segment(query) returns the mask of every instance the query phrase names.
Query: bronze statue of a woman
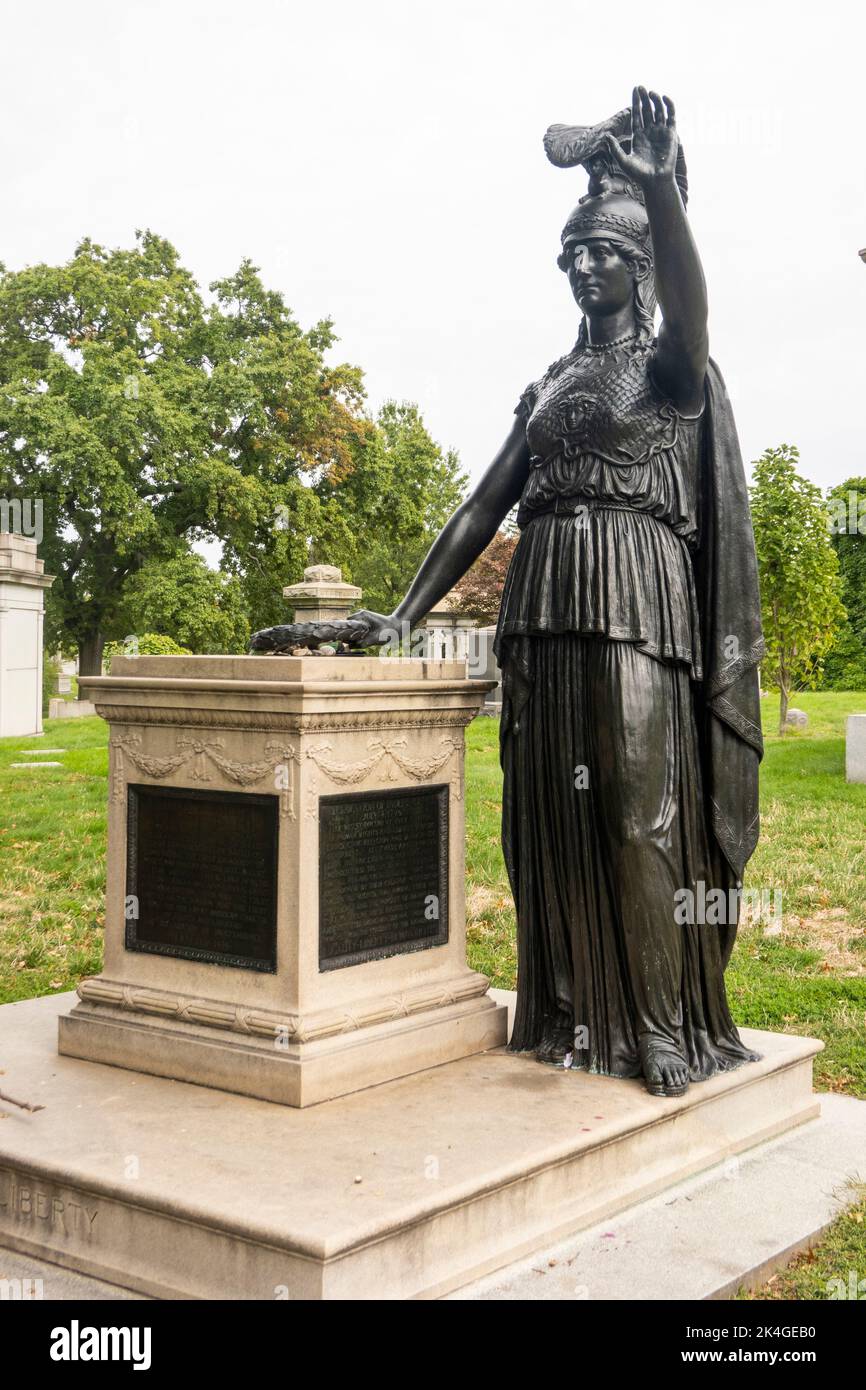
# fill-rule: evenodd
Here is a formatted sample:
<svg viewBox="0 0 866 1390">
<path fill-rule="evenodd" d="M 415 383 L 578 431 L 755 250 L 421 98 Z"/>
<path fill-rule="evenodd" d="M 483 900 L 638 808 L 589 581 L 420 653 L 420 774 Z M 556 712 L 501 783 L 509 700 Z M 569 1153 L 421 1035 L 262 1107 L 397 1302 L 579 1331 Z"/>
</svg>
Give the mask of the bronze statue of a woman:
<svg viewBox="0 0 866 1390">
<path fill-rule="evenodd" d="M 761 749 L 757 670 L 762 651 L 755 556 L 742 463 L 725 386 L 708 354 L 706 286 L 685 210 L 686 180 L 672 100 L 636 87 L 631 109 L 594 128 L 551 127 L 544 142 L 553 163 L 586 167 L 590 188 L 565 223 L 559 260 L 583 317 L 575 347 L 522 392 L 508 437 L 477 488 L 441 531 L 402 603 L 388 616 L 361 611 L 369 645 L 424 617 L 479 556 L 516 502 L 521 533 L 505 585 L 495 644 L 502 671 L 503 848 L 518 915 L 518 991 L 512 1050 L 533 1050 L 538 1060 L 620 1077 L 642 1076 L 652 1095 L 677 1096 L 693 1082 L 758 1059 L 741 1041 L 729 1013 L 723 976 L 736 934 L 741 876 L 758 837 L 757 772 Z M 688 903 L 726 904 L 703 921 Z M 654 337 L 656 298 L 663 320 Z"/>
</svg>

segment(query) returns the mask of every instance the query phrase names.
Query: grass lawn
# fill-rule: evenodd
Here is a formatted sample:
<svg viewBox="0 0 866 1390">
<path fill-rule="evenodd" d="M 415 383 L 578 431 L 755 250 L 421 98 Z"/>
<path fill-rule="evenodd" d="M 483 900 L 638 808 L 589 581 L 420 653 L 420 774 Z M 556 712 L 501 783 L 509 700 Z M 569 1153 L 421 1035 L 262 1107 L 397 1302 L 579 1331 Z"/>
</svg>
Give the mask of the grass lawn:
<svg viewBox="0 0 866 1390">
<path fill-rule="evenodd" d="M 101 970 L 104 905 L 107 775 L 107 726 L 98 716 L 86 719 L 45 721 L 45 736 L 0 740 L 0 1003 L 71 989 L 81 978 Z M 12 768 L 14 762 L 57 761 L 63 766 L 42 769 Z M 65 750 L 61 753 L 42 752 L 52 748 Z"/>
<path fill-rule="evenodd" d="M 745 921 L 726 977 L 734 1017 L 741 1025 L 819 1036 L 827 1045 L 815 1064 L 815 1086 L 866 1098 L 866 786 L 846 784 L 844 774 L 844 724 L 848 713 L 866 711 L 866 695 L 806 693 L 794 700 L 809 715 L 809 727 L 778 738 L 776 700 L 763 700 L 767 748 L 762 770 L 762 837 L 745 886 L 782 892 L 780 922 Z M 0 1003 L 65 990 L 101 969 L 107 781 L 107 726 L 99 718 L 46 721 L 44 738 L 0 740 Z M 500 849 L 501 776 L 498 759 L 498 721 L 482 718 L 467 729 L 467 860 L 470 963 L 502 988 L 515 986 L 514 914 Z M 827 1239 L 751 1297 L 825 1298 L 827 1281 L 853 1269 L 866 1273 L 866 1200 L 837 1221 Z M 39 771 L 10 764 L 45 758 L 63 765 Z M 23 756 L 40 745 L 63 753 Z"/>
</svg>

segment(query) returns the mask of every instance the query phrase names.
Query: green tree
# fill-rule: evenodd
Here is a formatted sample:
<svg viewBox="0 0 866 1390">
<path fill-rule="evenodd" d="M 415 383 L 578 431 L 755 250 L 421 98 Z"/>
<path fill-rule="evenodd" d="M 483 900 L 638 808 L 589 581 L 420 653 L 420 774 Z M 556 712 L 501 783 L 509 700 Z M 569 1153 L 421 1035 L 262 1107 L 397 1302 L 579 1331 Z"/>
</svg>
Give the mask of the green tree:
<svg viewBox="0 0 866 1390">
<path fill-rule="evenodd" d="M 195 552 L 181 551 L 157 564 L 150 563 L 129 577 L 124 585 L 116 616 L 116 624 L 128 636 L 152 630 L 170 635 L 184 649 L 193 653 L 243 653 L 249 639 L 250 623 L 240 582 L 235 578 L 209 568 L 202 557 Z"/>
<path fill-rule="evenodd" d="M 848 616 L 824 662 L 824 686 L 839 690 L 866 690 L 866 478 L 853 477 L 828 492 L 833 546 L 837 554 L 842 582 L 842 600 Z"/>
<path fill-rule="evenodd" d="M 831 541 L 828 512 L 818 487 L 798 475 L 799 450 L 785 444 L 768 450 L 754 465 L 751 506 L 760 576 L 763 627 L 767 645 L 766 667 L 775 675 L 780 691 L 780 733 L 784 733 L 791 689 L 812 685 L 820 678 L 821 663 L 845 617 L 837 557 Z"/>
<path fill-rule="evenodd" d="M 454 450 L 444 451 L 431 437 L 416 404 L 389 401 L 378 411 L 375 433 L 356 448 L 351 467 L 330 470 L 317 489 L 324 510 L 322 534 L 313 542 L 312 553 L 315 561 L 338 563 L 364 591 L 363 606 L 390 613 L 403 596 L 437 534 L 464 498 L 467 480 Z"/>
<path fill-rule="evenodd" d="M 131 250 L 107 250 L 85 239 L 67 265 L 0 272 L 0 495 L 42 500 L 45 569 L 56 576 L 45 616 L 48 646 L 77 644 L 82 674 L 99 672 L 105 636 L 122 637 L 136 593 L 133 578 L 162 564 L 188 589 L 193 571 L 178 560 L 198 539 L 221 539 L 226 572 L 237 582 L 248 609 L 262 598 L 261 580 L 280 568 L 282 582 L 305 561 L 311 542 L 339 520 L 323 516 L 316 484 L 349 470 L 376 428 L 362 412 L 361 371 L 348 365 L 327 366 L 324 355 L 336 340 L 329 320 L 303 332 L 278 293 L 267 291 L 249 261 L 232 277 L 214 283 L 209 304 L 169 242 L 146 231 Z M 215 590 L 211 628 L 198 613 L 196 645 L 220 641 L 228 619 Z M 140 592 L 154 581 L 139 579 Z"/>
</svg>

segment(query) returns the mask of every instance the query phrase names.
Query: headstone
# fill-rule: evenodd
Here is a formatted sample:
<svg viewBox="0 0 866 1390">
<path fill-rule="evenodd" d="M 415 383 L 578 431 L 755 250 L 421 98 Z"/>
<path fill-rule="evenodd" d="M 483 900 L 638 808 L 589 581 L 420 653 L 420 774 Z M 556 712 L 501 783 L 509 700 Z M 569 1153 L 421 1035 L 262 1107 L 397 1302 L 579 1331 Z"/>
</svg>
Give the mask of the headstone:
<svg viewBox="0 0 866 1390">
<path fill-rule="evenodd" d="M 53 719 L 62 718 L 76 718 L 93 716 L 96 712 L 95 704 L 88 700 L 66 700 L 61 697 L 54 697 L 49 700 L 49 718 Z"/>
<path fill-rule="evenodd" d="M 10 532 L 0 532 L 0 738 L 42 733 L 43 610 L 45 590 L 53 584 L 53 577 L 44 574 L 44 562 L 36 557 L 37 543 L 35 539 Z"/>
<path fill-rule="evenodd" d="M 805 728 L 808 726 L 808 717 L 805 711 L 793 707 L 788 710 L 786 718 L 786 723 L 792 727 Z"/>
<path fill-rule="evenodd" d="M 56 693 L 59 695 L 71 693 L 72 685 L 72 676 L 61 671 L 55 678 L 55 683 Z"/>
<path fill-rule="evenodd" d="M 866 713 L 848 715 L 846 730 L 846 781 L 854 783 L 866 783 Z"/>
<path fill-rule="evenodd" d="M 494 683 L 487 693 L 481 714 L 494 716 L 501 715 L 502 705 L 502 675 L 493 650 L 493 641 L 496 630 L 495 625 L 480 628 L 473 635 L 472 645 L 476 653 L 474 665 L 470 667 L 471 673 L 480 679 Z"/>
<path fill-rule="evenodd" d="M 108 677 L 80 677 L 80 688 L 110 724 L 110 801 L 104 974 L 79 986 L 80 1003 L 60 1024 L 61 1052 L 301 1107 L 496 1046 L 505 1041 L 505 1011 L 488 996 L 488 981 L 465 964 L 463 732 L 483 702 L 488 684 L 467 678 L 465 662 L 359 656 L 322 659 L 292 656 L 113 658 Z"/>
<path fill-rule="evenodd" d="M 297 622 L 342 620 L 359 608 L 362 595 L 362 589 L 343 581 L 340 567 L 325 565 L 315 565 L 305 568 L 303 582 L 283 588 L 283 597 L 289 599 Z"/>
</svg>

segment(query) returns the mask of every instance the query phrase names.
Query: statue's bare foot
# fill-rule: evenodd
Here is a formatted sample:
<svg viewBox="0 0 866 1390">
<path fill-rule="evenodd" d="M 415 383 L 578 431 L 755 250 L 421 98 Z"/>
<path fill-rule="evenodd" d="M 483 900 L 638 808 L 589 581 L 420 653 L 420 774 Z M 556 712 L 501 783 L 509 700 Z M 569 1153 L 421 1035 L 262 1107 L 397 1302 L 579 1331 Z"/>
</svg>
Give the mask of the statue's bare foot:
<svg viewBox="0 0 866 1390">
<path fill-rule="evenodd" d="M 666 1097 L 675 1097 L 684 1095 L 688 1088 L 690 1077 L 688 1064 L 676 1048 L 668 1040 L 652 1034 L 644 1034 L 639 1041 L 640 1059 L 646 1087 L 651 1095 Z"/>
</svg>

